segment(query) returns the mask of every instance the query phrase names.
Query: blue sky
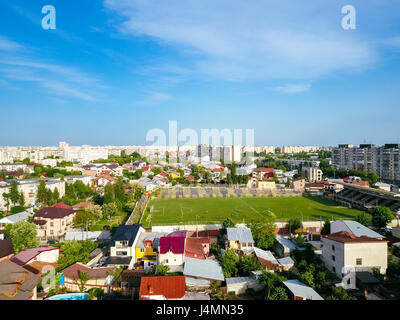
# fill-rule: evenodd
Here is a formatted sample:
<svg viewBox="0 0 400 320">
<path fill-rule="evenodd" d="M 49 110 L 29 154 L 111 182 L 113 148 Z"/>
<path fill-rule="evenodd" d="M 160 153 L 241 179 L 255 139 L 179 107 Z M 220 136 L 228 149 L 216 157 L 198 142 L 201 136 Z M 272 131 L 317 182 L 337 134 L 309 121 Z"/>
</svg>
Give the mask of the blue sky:
<svg viewBox="0 0 400 320">
<path fill-rule="evenodd" d="M 60 141 L 67 141 L 71 144 L 114 145 L 145 144 L 146 133 L 153 128 L 167 129 L 169 120 L 178 120 L 178 129 L 193 128 L 199 132 L 203 128 L 254 129 L 256 145 L 335 145 L 339 143 L 374 143 L 378 144 L 400 142 L 400 2 L 386 0 L 305 1 L 237 0 L 92 0 L 70 1 L 55 0 L 39 1 L 16 0 L 0 2 L 0 112 L 1 116 L 0 145 L 55 145 Z M 42 6 L 52 4 L 57 12 L 57 30 L 42 30 Z M 350 4 L 356 8 L 357 27 L 354 31 L 341 28 L 342 7 Z"/>
</svg>

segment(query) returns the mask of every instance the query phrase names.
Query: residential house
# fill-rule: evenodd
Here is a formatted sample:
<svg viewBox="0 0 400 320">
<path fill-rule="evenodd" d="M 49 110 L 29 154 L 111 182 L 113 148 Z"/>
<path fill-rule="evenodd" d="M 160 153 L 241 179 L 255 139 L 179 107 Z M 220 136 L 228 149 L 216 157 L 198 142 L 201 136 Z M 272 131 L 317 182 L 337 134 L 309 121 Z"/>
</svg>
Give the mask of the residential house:
<svg viewBox="0 0 400 320">
<path fill-rule="evenodd" d="M 143 229 L 141 224 L 135 224 L 133 225 L 123 225 L 119 226 L 114 235 L 110 244 L 110 256 L 105 263 L 109 265 L 128 266 L 131 270 L 136 260 L 136 245 L 139 237 L 141 233 L 145 232 L 145 229 Z"/>
<path fill-rule="evenodd" d="M 81 292 L 80 287 L 80 279 L 82 272 L 91 278 L 84 284 L 85 289 L 89 290 L 92 288 L 101 288 L 106 292 L 110 292 L 111 286 L 114 281 L 114 277 L 110 273 L 114 271 L 117 267 L 89 267 L 80 263 L 76 263 L 61 271 L 64 276 L 64 283 L 65 284 L 61 285 L 70 291 L 75 292 Z"/>
<path fill-rule="evenodd" d="M 142 232 L 140 235 L 136 244 L 136 263 L 142 265 L 147 272 L 151 267 L 154 267 L 157 263 L 157 254 L 159 239 L 165 236 L 165 233 L 155 232 Z"/>
<path fill-rule="evenodd" d="M 42 280 L 42 278 L 38 276 L 24 268 L 9 260 L 5 260 L 0 262 L 0 300 L 36 300 L 37 296 L 37 286 Z"/>
<path fill-rule="evenodd" d="M 278 261 L 270 251 L 263 250 L 259 248 L 255 247 L 254 248 L 254 253 L 256 257 L 263 267 L 267 270 L 275 271 L 279 270 L 280 266 L 279 262 Z"/>
<path fill-rule="evenodd" d="M 117 179 L 107 174 L 102 174 L 96 178 L 96 182 L 98 187 L 105 187 L 108 183 L 113 184 L 115 183 Z"/>
<path fill-rule="evenodd" d="M 76 182 L 76 181 L 80 181 L 84 184 L 88 186 L 92 186 L 94 179 L 92 176 L 88 175 L 72 175 L 68 176 L 65 176 L 64 179 L 67 183 L 72 184 Z"/>
<path fill-rule="evenodd" d="M 141 277 L 141 283 L 139 293 L 139 300 L 183 300 L 186 292 L 185 277 L 183 276 L 163 276 L 159 277 Z"/>
<path fill-rule="evenodd" d="M 161 237 L 159 243 L 158 255 L 158 259 L 157 264 L 163 264 L 169 266 L 171 272 L 183 272 L 184 257 L 185 249 L 185 245 L 186 237 Z"/>
<path fill-rule="evenodd" d="M 287 271 L 291 269 L 294 265 L 294 261 L 290 256 L 282 258 L 278 259 L 277 258 L 279 265 L 280 263 L 280 270 L 283 271 Z"/>
<path fill-rule="evenodd" d="M 210 244 L 213 243 L 217 243 L 218 239 L 218 237 L 220 234 L 220 230 L 202 230 L 200 231 L 187 231 L 187 238 L 198 238 L 198 237 L 202 238 L 206 237 L 210 239 Z"/>
<path fill-rule="evenodd" d="M 89 202 L 81 202 L 77 204 L 72 206 L 74 210 L 78 210 L 83 207 L 86 210 L 95 206 L 93 203 Z"/>
<path fill-rule="evenodd" d="M 183 273 L 186 278 L 186 286 L 199 289 L 207 288 L 214 282 L 220 281 L 224 281 L 225 279 L 223 270 L 219 263 L 217 259 L 209 259 L 201 260 L 201 259 L 185 257 L 184 262 L 184 268 Z"/>
<path fill-rule="evenodd" d="M 5 216 L 4 218 L 0 219 L 0 230 L 4 230 L 5 227 L 9 224 L 13 224 L 21 221 L 25 221 L 29 219 L 28 218 L 33 216 L 34 215 L 30 213 L 25 211 L 13 215 Z"/>
<path fill-rule="evenodd" d="M 283 282 L 283 283 L 289 291 L 290 295 L 290 298 L 294 300 L 324 300 L 315 290 L 296 279 L 292 279 L 294 280 L 288 280 Z"/>
<path fill-rule="evenodd" d="M 57 262 L 59 257 L 59 248 L 53 247 L 41 247 L 39 248 L 27 249 L 20 252 L 14 256 L 10 260 L 13 262 L 38 275 L 44 274 L 58 266 Z"/>
<path fill-rule="evenodd" d="M 264 287 L 260 281 L 254 277 L 233 277 L 229 278 L 225 278 L 227 291 L 228 294 L 232 292 L 236 295 L 245 294 L 248 289 L 252 289 L 257 292 L 258 291 L 260 291 L 264 289 Z"/>
<path fill-rule="evenodd" d="M 289 239 L 277 233 L 276 237 L 276 241 L 274 245 L 274 250 L 279 257 L 285 257 L 290 256 L 290 255 L 293 251 L 297 249 L 297 245 Z"/>
<path fill-rule="evenodd" d="M 7 239 L 0 240 L 0 262 L 6 260 L 10 259 L 14 254 L 14 250 L 12 240 L 11 238 L 5 238 Z"/>
<path fill-rule="evenodd" d="M 210 238 L 206 237 L 202 237 L 204 238 L 188 238 L 186 239 L 185 250 L 185 257 L 193 258 L 198 259 L 204 260 L 209 256 L 210 252 Z"/>
<path fill-rule="evenodd" d="M 227 233 L 226 238 L 227 236 L 226 248 L 240 250 L 247 254 L 247 253 L 251 253 L 253 251 L 254 243 L 253 237 L 250 229 L 246 227 L 242 228 L 227 228 Z"/>
<path fill-rule="evenodd" d="M 348 220 L 337 220 L 332 222 L 331 221 L 330 229 L 331 233 L 335 233 L 343 231 L 349 232 L 357 237 L 366 236 L 373 238 L 382 239 L 385 237 L 356 221 Z"/>
<path fill-rule="evenodd" d="M 338 232 L 323 236 L 321 238 L 323 244 L 322 249 L 322 257 L 328 269 L 332 271 L 341 277 L 352 271 L 370 271 L 374 268 L 377 268 L 381 274 L 385 274 L 387 267 L 387 245 L 388 241 L 378 238 L 373 238 L 365 235 L 357 236 L 346 231 Z"/>
<path fill-rule="evenodd" d="M 290 186 L 291 188 L 295 190 L 302 191 L 305 189 L 305 185 L 306 183 L 305 179 L 299 178 L 294 180 L 293 180 Z"/>
<path fill-rule="evenodd" d="M 64 240 L 66 234 L 73 226 L 73 219 L 77 211 L 64 208 L 56 207 L 45 207 L 38 211 L 34 216 L 34 221 L 33 221 L 36 225 L 37 231 L 37 235 L 41 243 L 46 242 L 49 240 L 56 240 L 60 241 Z"/>
</svg>

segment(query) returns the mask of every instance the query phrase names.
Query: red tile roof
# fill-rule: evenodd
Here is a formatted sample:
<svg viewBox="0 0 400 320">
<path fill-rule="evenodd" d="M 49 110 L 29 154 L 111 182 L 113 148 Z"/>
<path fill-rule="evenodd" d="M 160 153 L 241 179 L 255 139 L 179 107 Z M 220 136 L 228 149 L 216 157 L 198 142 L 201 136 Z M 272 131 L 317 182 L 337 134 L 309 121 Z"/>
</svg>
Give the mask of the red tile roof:
<svg viewBox="0 0 400 320">
<path fill-rule="evenodd" d="M 73 206 L 74 209 L 81 209 L 79 208 L 84 207 L 86 209 L 90 207 L 93 207 L 94 205 L 93 203 L 89 202 L 81 202 Z"/>
<path fill-rule="evenodd" d="M 210 238 L 206 237 L 202 237 L 204 238 L 189 238 L 186 240 L 185 249 L 185 256 L 189 257 L 194 258 L 205 260 L 206 258 L 205 252 L 203 246 L 206 244 L 210 245 Z"/>
<path fill-rule="evenodd" d="M 376 238 L 371 238 L 367 236 L 364 236 L 358 237 L 346 231 L 341 231 L 339 232 L 338 232 L 323 236 L 323 238 L 324 238 L 338 242 L 345 243 L 360 243 L 379 242 L 388 242 L 388 241 Z"/>
<path fill-rule="evenodd" d="M 141 283 L 139 293 L 140 299 L 143 300 L 147 298 L 142 296 L 162 295 L 168 299 L 178 299 L 182 298 L 185 294 L 185 276 L 163 276 L 161 277 L 141 277 Z"/>
<path fill-rule="evenodd" d="M 161 236 L 159 245 L 160 247 L 160 253 L 163 254 L 168 253 L 166 252 L 171 251 L 175 254 L 182 254 L 184 253 L 185 241 L 186 237 L 162 237 Z"/>
<path fill-rule="evenodd" d="M 72 210 L 73 210 L 73 207 L 66 204 L 62 202 L 61 202 L 59 203 L 58 203 L 54 205 L 50 206 L 52 207 L 61 208 Z"/>
</svg>

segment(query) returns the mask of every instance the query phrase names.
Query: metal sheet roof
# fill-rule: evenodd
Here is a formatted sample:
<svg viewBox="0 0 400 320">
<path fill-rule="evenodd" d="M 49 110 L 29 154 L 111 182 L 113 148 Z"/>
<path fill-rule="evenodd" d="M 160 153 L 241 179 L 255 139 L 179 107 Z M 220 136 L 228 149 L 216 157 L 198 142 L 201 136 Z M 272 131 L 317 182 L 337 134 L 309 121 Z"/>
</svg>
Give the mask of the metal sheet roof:
<svg viewBox="0 0 400 320">
<path fill-rule="evenodd" d="M 295 295 L 293 296 L 301 297 L 306 299 L 315 300 L 324 300 L 315 290 L 296 279 L 292 279 L 294 280 L 288 280 L 283 282 L 288 289 Z"/>
<path fill-rule="evenodd" d="M 281 235 L 277 234 L 279 235 L 276 235 L 276 239 L 281 245 L 290 249 L 295 250 L 297 248 L 296 244 L 291 241 L 291 240 L 286 238 Z"/>
<path fill-rule="evenodd" d="M 224 274 L 222 268 L 217 260 L 213 260 L 209 259 L 203 260 L 193 258 L 185 257 L 184 262 L 184 270 L 183 272 L 185 276 L 190 276 L 208 279 L 224 281 Z"/>
<path fill-rule="evenodd" d="M 279 264 L 284 265 L 294 264 L 294 262 L 292 258 L 290 257 L 283 257 L 285 258 L 278 259 Z"/>
<path fill-rule="evenodd" d="M 257 257 L 271 262 L 274 263 L 278 264 L 278 262 L 277 260 L 270 251 L 266 251 L 256 247 L 254 247 L 254 251 Z"/>
<path fill-rule="evenodd" d="M 4 217 L 5 218 L 0 219 L 0 223 L 8 224 L 11 223 L 15 223 L 26 220 L 34 214 L 24 211 L 16 214 Z"/>
<path fill-rule="evenodd" d="M 337 220 L 337 221 L 331 223 L 331 233 L 333 233 L 341 231 L 349 231 L 355 235 L 356 237 L 367 236 L 373 238 L 383 238 L 383 236 L 363 225 L 356 221 L 344 220 Z M 342 222 L 348 229 L 349 230 L 346 230 L 341 226 Z"/>
<path fill-rule="evenodd" d="M 226 278 L 225 280 L 228 286 L 229 285 L 234 284 L 245 283 L 249 282 L 254 281 L 254 279 L 250 277 L 233 277 L 231 278 Z"/>
<path fill-rule="evenodd" d="M 228 240 L 238 241 L 241 243 L 254 243 L 254 242 L 251 231 L 249 228 L 243 227 L 245 228 L 227 228 L 227 234 Z"/>
</svg>

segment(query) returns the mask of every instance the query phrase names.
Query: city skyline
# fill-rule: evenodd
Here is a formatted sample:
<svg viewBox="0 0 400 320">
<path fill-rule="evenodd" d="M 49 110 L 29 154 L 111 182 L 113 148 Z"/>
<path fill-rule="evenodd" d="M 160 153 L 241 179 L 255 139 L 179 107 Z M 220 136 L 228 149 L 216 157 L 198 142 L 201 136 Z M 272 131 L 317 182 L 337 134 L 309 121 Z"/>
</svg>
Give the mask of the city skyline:
<svg viewBox="0 0 400 320">
<path fill-rule="evenodd" d="M 56 145 L 60 141 L 69 141 L 71 145 L 146 145 L 146 133 L 155 127 L 167 131 L 169 120 L 177 120 L 180 128 L 191 128 L 199 133 L 202 128 L 254 129 L 255 145 L 318 145 L 335 146 L 342 143 L 373 143 L 381 145 L 400 141 L 397 129 L 400 116 L 399 102 L 400 5 L 389 1 L 353 3 L 332 0 L 327 3 L 312 1 L 305 6 L 299 2 L 280 3 L 256 1 L 249 5 L 222 0 L 218 3 L 190 1 L 184 5 L 176 0 L 167 2 L 126 0 L 83 1 L 71 4 L 58 0 L 51 1 L 57 12 L 57 30 L 43 30 L 41 23 L 44 16 L 41 11 L 44 3 L 18 1 L 0 3 L 0 112 L 4 120 L 0 130 L 0 146 Z M 357 21 L 355 30 L 342 29 L 342 6 L 355 5 Z"/>
</svg>

